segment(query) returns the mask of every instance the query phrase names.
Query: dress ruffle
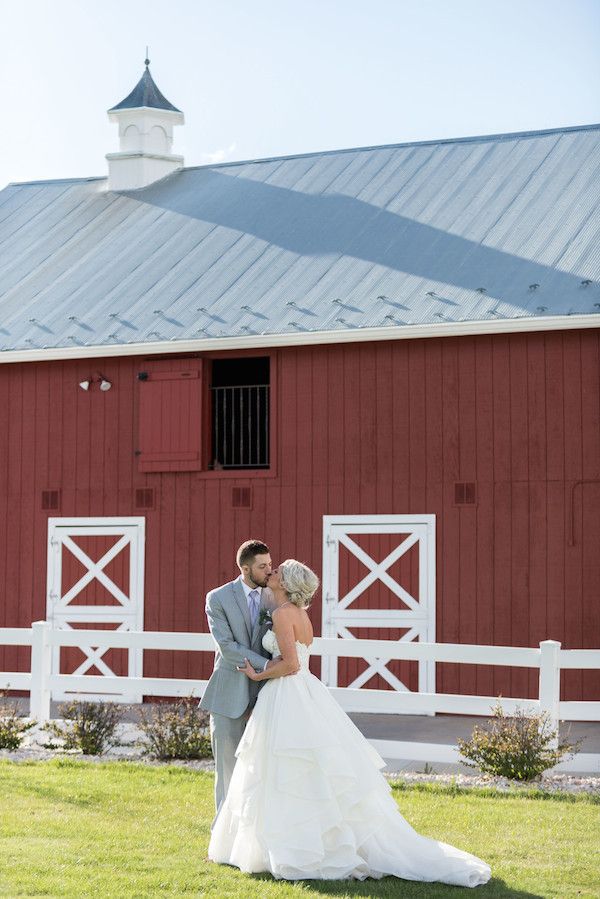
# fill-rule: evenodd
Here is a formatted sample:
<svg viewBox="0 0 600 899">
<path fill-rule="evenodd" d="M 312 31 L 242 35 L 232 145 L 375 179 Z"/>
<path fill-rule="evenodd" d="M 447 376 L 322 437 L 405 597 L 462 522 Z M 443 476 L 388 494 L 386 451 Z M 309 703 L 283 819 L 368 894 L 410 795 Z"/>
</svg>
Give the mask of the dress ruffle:
<svg viewBox="0 0 600 899">
<path fill-rule="evenodd" d="M 470 887 L 488 882 L 491 868 L 475 856 L 417 834 L 399 812 L 388 783 L 379 770 L 386 764 L 338 705 L 324 685 L 308 671 L 308 652 L 299 674 L 270 680 L 264 685 L 236 753 L 237 760 L 225 801 L 214 824 L 208 857 L 217 862 L 231 864 L 248 873 L 269 872 L 280 879 L 360 879 L 393 875 L 410 880 L 435 881 Z"/>
</svg>

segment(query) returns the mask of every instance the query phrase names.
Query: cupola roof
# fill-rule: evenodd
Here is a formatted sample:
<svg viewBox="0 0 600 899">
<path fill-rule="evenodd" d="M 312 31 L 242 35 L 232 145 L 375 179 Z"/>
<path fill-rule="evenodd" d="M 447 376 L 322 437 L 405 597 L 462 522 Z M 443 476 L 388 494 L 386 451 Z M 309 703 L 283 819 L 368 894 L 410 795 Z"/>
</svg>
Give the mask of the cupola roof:
<svg viewBox="0 0 600 899">
<path fill-rule="evenodd" d="M 112 112 L 125 109 L 152 108 L 167 110 L 177 112 L 182 112 L 167 100 L 158 88 L 151 75 L 149 68 L 149 59 L 146 57 L 145 64 L 146 68 L 141 78 L 130 94 L 119 103 L 108 111 Z"/>
</svg>

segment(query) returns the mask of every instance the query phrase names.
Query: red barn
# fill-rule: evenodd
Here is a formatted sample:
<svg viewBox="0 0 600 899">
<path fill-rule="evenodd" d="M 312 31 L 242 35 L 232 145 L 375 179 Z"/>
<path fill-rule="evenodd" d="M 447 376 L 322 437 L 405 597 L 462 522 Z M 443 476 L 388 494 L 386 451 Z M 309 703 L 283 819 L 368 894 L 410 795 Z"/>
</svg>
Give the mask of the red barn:
<svg viewBox="0 0 600 899">
<path fill-rule="evenodd" d="M 172 127 L 184 118 L 160 93 L 147 70 L 132 94 L 110 112 L 120 125 L 121 151 L 109 156 L 110 178 L 12 184 L 0 192 L 0 627 L 25 626 L 41 618 L 62 626 L 205 632 L 204 593 L 235 575 L 235 547 L 250 535 L 268 540 L 274 560 L 296 556 L 323 573 L 323 588 L 311 610 L 317 634 L 529 646 L 551 637 L 569 648 L 600 647 L 600 390 L 598 213 L 600 126 L 358 149 L 192 168 L 171 154 Z M 535 695 L 537 674 L 520 669 L 424 664 L 352 659 L 324 665 L 323 677 L 331 684 L 515 696 Z M 72 650 L 53 662 L 64 671 L 206 678 L 211 661 L 201 654 L 148 651 L 144 654 Z M 598 699 L 600 682 L 596 671 L 565 674 L 564 699 Z M 0 649 L 0 671 L 30 670 L 28 649 Z"/>
</svg>

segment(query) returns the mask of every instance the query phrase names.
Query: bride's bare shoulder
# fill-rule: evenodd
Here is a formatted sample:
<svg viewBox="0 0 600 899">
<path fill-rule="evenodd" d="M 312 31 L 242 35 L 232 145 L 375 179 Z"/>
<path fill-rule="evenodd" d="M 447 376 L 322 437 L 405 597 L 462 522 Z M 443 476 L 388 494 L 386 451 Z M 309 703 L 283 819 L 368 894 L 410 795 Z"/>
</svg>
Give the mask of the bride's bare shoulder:
<svg viewBox="0 0 600 899">
<path fill-rule="evenodd" d="M 295 605 L 286 603 L 279 606 L 276 606 L 273 612 L 273 614 L 277 613 L 278 617 L 291 617 L 295 615 L 299 610 Z"/>
</svg>

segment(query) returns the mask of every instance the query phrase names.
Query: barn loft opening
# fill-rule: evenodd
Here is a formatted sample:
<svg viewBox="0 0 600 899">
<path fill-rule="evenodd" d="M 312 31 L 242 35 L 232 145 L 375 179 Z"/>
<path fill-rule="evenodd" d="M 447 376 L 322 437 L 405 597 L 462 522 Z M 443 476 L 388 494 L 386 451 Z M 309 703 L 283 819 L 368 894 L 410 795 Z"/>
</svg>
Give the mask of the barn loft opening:
<svg viewBox="0 0 600 899">
<path fill-rule="evenodd" d="M 243 357 L 232 359 L 212 359 L 210 388 L 212 412 L 212 445 L 211 456 L 213 469 L 252 469 L 269 467 L 269 415 L 270 357 Z"/>
</svg>

